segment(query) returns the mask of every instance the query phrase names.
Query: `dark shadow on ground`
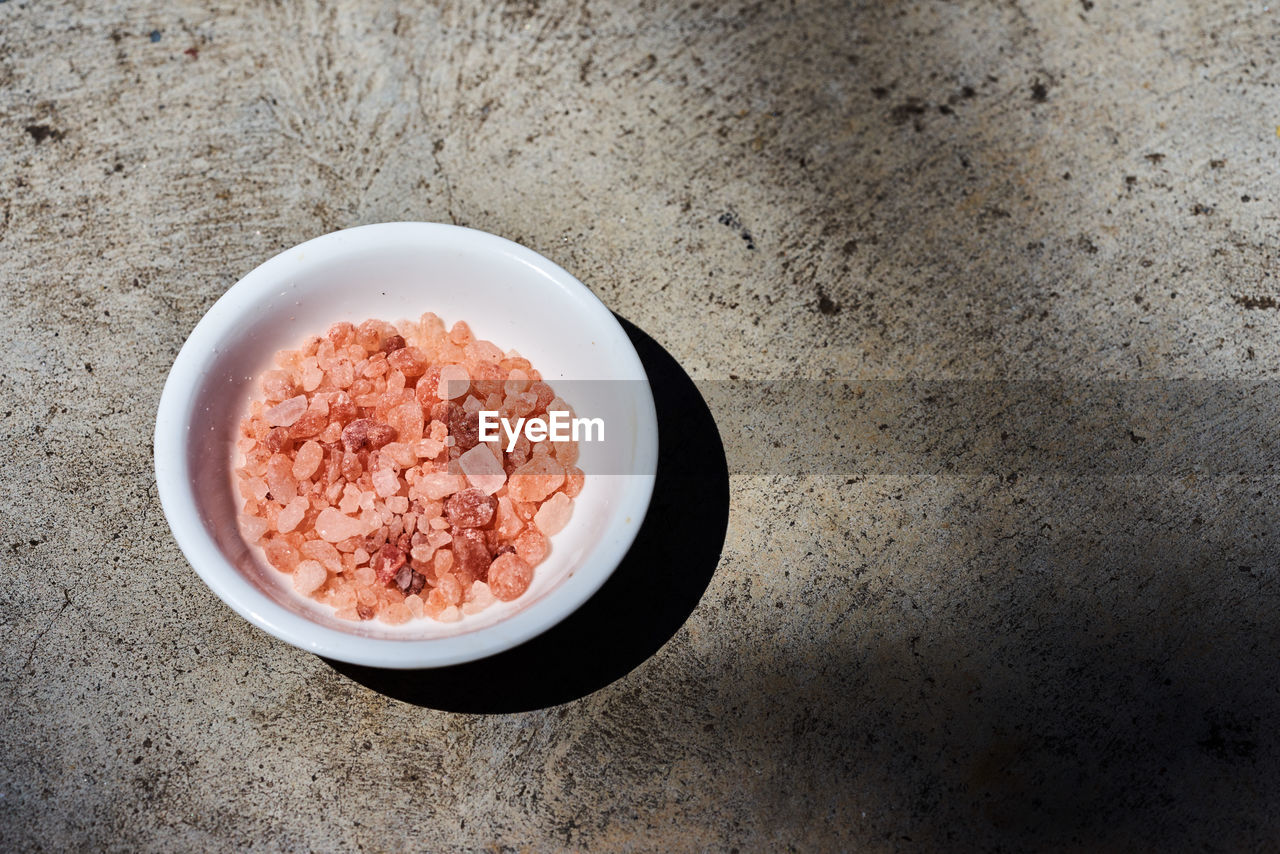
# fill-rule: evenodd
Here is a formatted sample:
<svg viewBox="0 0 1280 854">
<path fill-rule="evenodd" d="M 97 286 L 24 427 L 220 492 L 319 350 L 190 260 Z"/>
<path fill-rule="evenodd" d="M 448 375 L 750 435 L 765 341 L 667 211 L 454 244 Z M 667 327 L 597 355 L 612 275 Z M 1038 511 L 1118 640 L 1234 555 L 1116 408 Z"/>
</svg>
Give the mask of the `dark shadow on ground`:
<svg viewBox="0 0 1280 854">
<path fill-rule="evenodd" d="M 676 361 L 644 331 L 618 317 L 642 360 L 652 387 L 659 425 L 660 449 L 655 491 L 650 509 L 632 548 L 606 584 L 574 614 L 543 634 L 514 649 L 480 661 L 434 670 L 406 671 L 384 670 L 325 660 L 335 670 L 373 690 L 405 702 L 446 711 L 470 713 L 508 713 L 548 707 L 581 698 L 624 676 L 660 649 L 683 624 L 698 603 L 717 566 L 726 533 L 729 509 L 729 479 L 723 447 L 714 419 L 693 382 Z"/>
</svg>

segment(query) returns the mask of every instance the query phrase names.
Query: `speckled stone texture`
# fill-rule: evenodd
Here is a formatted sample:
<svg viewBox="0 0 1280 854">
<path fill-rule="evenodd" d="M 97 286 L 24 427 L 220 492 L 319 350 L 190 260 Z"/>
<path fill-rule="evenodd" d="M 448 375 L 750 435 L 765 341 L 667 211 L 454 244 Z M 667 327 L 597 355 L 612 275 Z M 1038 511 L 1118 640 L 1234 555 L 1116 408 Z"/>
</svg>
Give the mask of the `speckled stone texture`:
<svg viewBox="0 0 1280 854">
<path fill-rule="evenodd" d="M 1280 352 L 1277 216 L 1279 12 L 1259 3 L 1081 0 L 739 3 L 65 3 L 0 1 L 0 427 L 5 441 L 0 508 L 0 849 L 731 850 L 1255 848 L 1280 836 L 1280 714 L 1276 475 L 1113 476 L 1044 470 L 734 475 L 724 553 L 698 608 L 661 650 L 615 684 L 562 706 L 514 715 L 454 715 L 385 698 L 241 621 L 200 583 L 172 541 L 154 492 L 149 432 L 167 367 L 201 314 L 242 274 L 281 249 L 334 228 L 398 219 L 456 222 L 515 238 L 562 264 L 666 348 L 694 378 L 1273 378 Z M 1232 443 L 1232 424 L 1213 423 L 1209 438 Z M 727 434 L 739 413 L 713 412 Z"/>
</svg>

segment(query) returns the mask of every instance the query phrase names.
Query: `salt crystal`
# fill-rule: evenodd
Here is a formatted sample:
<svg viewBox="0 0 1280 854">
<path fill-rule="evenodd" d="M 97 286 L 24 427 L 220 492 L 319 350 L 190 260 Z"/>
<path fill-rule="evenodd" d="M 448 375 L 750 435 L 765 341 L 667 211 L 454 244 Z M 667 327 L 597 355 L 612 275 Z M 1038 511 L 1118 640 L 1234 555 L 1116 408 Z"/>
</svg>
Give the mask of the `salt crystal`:
<svg viewBox="0 0 1280 854">
<path fill-rule="evenodd" d="M 320 563 L 330 572 L 336 573 L 342 570 L 341 556 L 333 545 L 322 540 L 309 540 L 300 547 L 303 555 Z"/>
<path fill-rule="evenodd" d="M 473 487 L 454 493 L 445 503 L 445 512 L 451 524 L 463 528 L 478 528 L 487 524 L 493 517 L 497 502 L 492 496 L 479 489 Z"/>
<path fill-rule="evenodd" d="M 286 454 L 274 454 L 267 463 L 265 479 L 273 500 L 282 503 L 291 502 L 297 495 L 297 483 L 292 474 L 292 462 Z"/>
<path fill-rule="evenodd" d="M 408 606 L 404 603 L 396 603 L 389 606 L 379 614 L 379 619 L 391 625 L 395 625 L 402 624 L 409 621 L 414 615 Z"/>
<path fill-rule="evenodd" d="M 458 459 L 458 464 L 469 483 L 487 495 L 491 495 L 501 489 L 507 478 L 505 470 L 487 445 L 478 445 L 464 453 Z"/>
<path fill-rule="evenodd" d="M 367 527 L 365 523 L 344 514 L 331 506 L 322 510 L 315 521 L 315 529 L 323 539 L 331 543 L 336 543 L 366 533 Z"/>
<path fill-rule="evenodd" d="M 307 480 L 318 470 L 323 459 L 323 448 L 316 441 L 308 440 L 298 449 L 292 468 L 293 477 L 298 480 Z"/>
<path fill-rule="evenodd" d="M 258 516 L 250 515 L 240 515 L 239 520 L 242 534 L 247 541 L 252 544 L 257 544 L 267 532 L 269 528 L 268 521 Z"/>
<path fill-rule="evenodd" d="M 411 594 L 405 598 L 404 603 L 414 618 L 419 618 L 423 616 L 423 607 L 424 603 L 422 598 L 416 594 Z"/>
<path fill-rule="evenodd" d="M 470 386 L 470 376 L 464 366 L 455 364 L 441 366 L 437 393 L 437 397 L 442 400 L 451 400 L 463 396 L 468 390 Z"/>
<path fill-rule="evenodd" d="M 498 504 L 496 515 L 495 529 L 502 538 L 509 541 L 515 537 L 525 525 L 517 514 L 511 500 L 507 495 L 498 499 Z"/>
<path fill-rule="evenodd" d="M 409 509 L 409 502 L 406 496 L 394 496 L 387 499 L 386 504 L 387 508 L 393 513 L 400 514 L 406 514 Z"/>
<path fill-rule="evenodd" d="M 326 570 L 317 561 L 307 560 L 299 563 L 293 573 L 293 585 L 296 591 L 304 595 L 310 595 L 325 583 L 328 577 Z"/>
<path fill-rule="evenodd" d="M 418 489 L 429 499 L 440 499 L 452 494 L 464 487 L 462 476 L 445 472 L 431 472 L 418 479 L 417 484 Z"/>
<path fill-rule="evenodd" d="M 462 613 L 456 605 L 449 605 L 434 618 L 438 621 L 444 623 L 450 623 L 459 621 L 462 617 Z"/>
<path fill-rule="evenodd" d="M 549 544 L 545 536 L 538 530 L 534 528 L 528 528 L 515 538 L 513 543 L 520 558 L 531 566 L 536 566 L 544 560 L 549 548 Z"/>
<path fill-rule="evenodd" d="M 533 574 L 533 567 L 517 555 L 508 553 L 500 556 L 494 560 L 488 571 L 488 583 L 491 591 L 496 598 L 503 601 L 511 601 L 517 598 L 527 590 L 532 580 Z"/>
<path fill-rule="evenodd" d="M 544 535 L 551 536 L 561 531 L 567 524 L 571 516 L 573 507 L 571 499 L 563 493 L 556 493 L 552 498 L 546 501 L 535 514 L 534 522 Z"/>
<path fill-rule="evenodd" d="M 310 506 L 308 499 L 304 496 L 298 496 L 288 503 L 280 512 L 277 518 L 277 530 L 281 533 L 287 533 L 295 529 L 302 520 Z"/>
<path fill-rule="evenodd" d="M 300 419 L 307 410 L 308 404 L 306 395 L 298 395 L 284 401 L 277 405 L 266 409 L 263 416 L 269 426 L 290 426 Z"/>
<path fill-rule="evenodd" d="M 509 488 L 509 494 L 514 501 L 527 502 L 540 501 L 556 490 L 564 480 L 564 467 L 550 456 L 536 456 L 511 474 Z"/>
<path fill-rule="evenodd" d="M 464 603 L 461 607 L 462 612 L 468 615 L 480 612 L 493 604 L 496 600 L 488 584 L 482 581 L 474 581 L 466 595 Z"/>
</svg>

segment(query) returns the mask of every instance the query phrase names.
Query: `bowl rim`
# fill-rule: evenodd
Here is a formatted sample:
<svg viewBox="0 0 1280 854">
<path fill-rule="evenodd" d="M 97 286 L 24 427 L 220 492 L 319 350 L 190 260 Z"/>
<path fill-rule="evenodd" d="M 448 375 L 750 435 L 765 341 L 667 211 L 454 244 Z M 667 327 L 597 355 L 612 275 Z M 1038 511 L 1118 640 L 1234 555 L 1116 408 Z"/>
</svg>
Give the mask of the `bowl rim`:
<svg viewBox="0 0 1280 854">
<path fill-rule="evenodd" d="M 162 510 L 181 552 L 206 585 L 240 616 L 272 636 L 314 654 L 354 664 L 393 669 L 439 668 L 491 656 L 535 637 L 571 615 L 606 582 L 631 547 L 648 510 L 656 477 L 659 438 L 655 405 L 642 362 L 625 331 L 609 309 L 576 277 L 535 251 L 495 234 L 457 225 L 425 222 L 387 222 L 354 227 L 324 234 L 278 252 L 242 277 L 208 309 L 184 342 L 168 374 L 158 405 L 154 434 L 154 471 Z M 638 395 L 635 470 L 611 519 L 628 518 L 625 528 L 612 523 L 610 534 L 595 547 L 592 559 L 573 569 L 539 600 L 492 625 L 448 637 L 431 639 L 364 637 L 324 626 L 278 604 L 226 559 L 201 520 L 187 462 L 189 416 L 210 354 L 218 349 L 220 336 L 240 318 L 259 289 L 296 274 L 289 260 L 303 252 L 310 263 L 343 257 L 348 252 L 367 250 L 370 244 L 420 243 L 424 241 L 496 252 L 532 266 L 591 315 L 593 334 L 609 336 L 629 375 L 620 379 L 644 380 L 642 393 Z"/>
</svg>

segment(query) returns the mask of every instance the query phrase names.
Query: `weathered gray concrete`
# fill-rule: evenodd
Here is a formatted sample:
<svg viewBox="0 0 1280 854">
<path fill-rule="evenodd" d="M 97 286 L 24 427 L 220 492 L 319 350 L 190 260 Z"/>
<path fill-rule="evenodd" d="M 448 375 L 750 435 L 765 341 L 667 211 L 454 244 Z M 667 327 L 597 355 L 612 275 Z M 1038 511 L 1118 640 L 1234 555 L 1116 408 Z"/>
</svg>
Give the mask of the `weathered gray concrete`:
<svg viewBox="0 0 1280 854">
<path fill-rule="evenodd" d="M 1036 1 L 561 4 L 52 3 L 15 0 L 0 5 L 0 417 L 4 436 L 0 653 L 0 848 L 390 849 L 803 850 L 983 847 L 1255 847 L 1280 835 L 1276 477 L 1074 478 L 1067 473 L 735 478 L 725 553 L 698 610 L 660 652 L 615 684 L 566 706 L 511 716 L 460 716 L 390 701 L 249 627 L 206 590 L 176 550 L 155 497 L 148 435 L 171 359 L 203 312 L 241 274 L 285 246 L 346 225 L 401 219 L 452 221 L 510 236 L 557 260 L 668 349 L 694 377 L 1273 377 L 1280 352 L 1276 245 L 1280 28 L 1263 3 Z"/>
</svg>

